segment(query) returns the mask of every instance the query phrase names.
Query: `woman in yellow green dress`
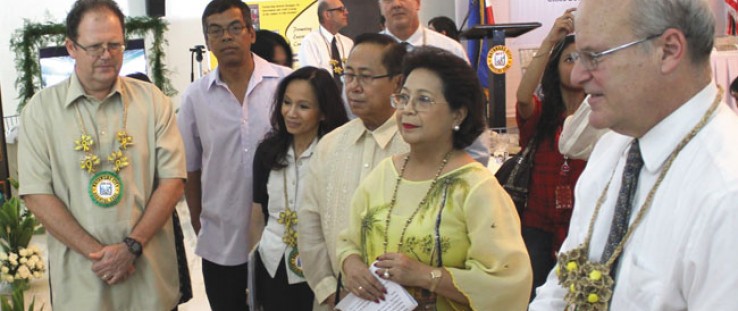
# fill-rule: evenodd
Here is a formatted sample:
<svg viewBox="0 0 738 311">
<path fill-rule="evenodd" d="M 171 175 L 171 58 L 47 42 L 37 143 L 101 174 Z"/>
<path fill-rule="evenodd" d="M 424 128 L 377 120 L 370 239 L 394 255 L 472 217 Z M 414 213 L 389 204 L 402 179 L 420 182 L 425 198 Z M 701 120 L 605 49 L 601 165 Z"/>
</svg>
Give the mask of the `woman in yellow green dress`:
<svg viewBox="0 0 738 311">
<path fill-rule="evenodd" d="M 474 71 L 465 61 L 437 48 L 421 47 L 407 55 L 403 68 L 405 79 L 401 92 L 391 96 L 399 131 L 410 147 L 410 152 L 385 159 L 362 182 L 354 195 L 349 228 L 339 237 L 338 252 L 344 276 L 344 286 L 353 294 L 367 300 L 376 301 L 385 299 L 386 289 L 375 276 L 398 283 L 408 290 L 419 303 L 418 310 L 526 310 L 532 279 L 531 265 L 520 232 L 520 224 L 513 203 L 489 171 L 463 151 L 485 129 L 484 96 Z M 370 264 L 377 268 L 374 273 L 369 270 Z"/>
</svg>

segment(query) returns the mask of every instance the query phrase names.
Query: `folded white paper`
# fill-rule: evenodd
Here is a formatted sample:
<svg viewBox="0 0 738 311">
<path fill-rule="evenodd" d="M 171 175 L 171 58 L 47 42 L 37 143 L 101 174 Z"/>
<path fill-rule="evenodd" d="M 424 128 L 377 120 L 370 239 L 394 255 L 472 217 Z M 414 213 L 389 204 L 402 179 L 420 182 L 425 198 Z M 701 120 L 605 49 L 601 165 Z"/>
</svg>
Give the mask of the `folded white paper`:
<svg viewBox="0 0 738 311">
<path fill-rule="evenodd" d="M 339 303 L 336 307 L 337 310 L 346 311 L 411 311 L 417 307 L 418 303 L 402 286 L 392 281 L 381 278 L 375 273 L 377 269 L 373 262 L 370 268 L 371 272 L 382 284 L 386 289 L 385 300 L 381 300 L 377 303 L 363 299 L 353 294 L 349 294 L 343 299 Z"/>
</svg>

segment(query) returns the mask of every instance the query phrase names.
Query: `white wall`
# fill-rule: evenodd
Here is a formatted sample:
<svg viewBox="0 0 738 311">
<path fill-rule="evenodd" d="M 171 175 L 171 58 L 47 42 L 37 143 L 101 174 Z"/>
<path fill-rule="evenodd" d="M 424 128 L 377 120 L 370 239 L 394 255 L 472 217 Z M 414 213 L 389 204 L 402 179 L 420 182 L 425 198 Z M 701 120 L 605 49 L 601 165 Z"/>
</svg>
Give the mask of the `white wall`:
<svg viewBox="0 0 738 311">
<path fill-rule="evenodd" d="M 15 54 L 10 49 L 10 40 L 15 31 L 23 27 L 24 19 L 37 23 L 50 21 L 59 23 L 63 22 L 69 10 L 74 2 L 74 0 L 0 0 L 0 7 L 3 8 L 0 12 L 0 61 L 0 86 L 2 93 L 3 113 L 7 116 L 16 114 L 16 108 L 18 104 L 18 94 L 15 87 L 15 80 L 19 76 L 15 69 Z M 123 13 L 128 14 L 129 9 L 128 1 L 118 3 Z M 145 0 L 127 0 L 133 2 L 142 2 Z"/>
<path fill-rule="evenodd" d="M 0 10 L 0 60 L 0 86 L 2 90 L 2 96 L 3 110 L 6 116 L 15 114 L 18 103 L 18 94 L 15 87 L 15 81 L 18 75 L 15 69 L 15 55 L 9 48 L 10 39 L 15 30 L 22 28 L 24 19 L 34 22 L 43 22 L 50 21 L 62 23 L 75 0 L 0 0 L 0 7 L 7 8 L 12 6 L 13 9 Z M 167 0 L 166 7 L 166 20 L 170 23 L 169 30 L 166 34 L 169 45 L 165 50 L 167 68 L 170 72 L 170 78 L 175 88 L 181 93 L 190 82 L 190 54 L 189 49 L 195 45 L 204 45 L 200 21 L 201 14 L 208 0 L 191 0 L 183 1 Z M 117 2 L 126 16 L 140 16 L 145 14 L 144 0 L 120 0 Z M 174 101 L 178 106 L 179 96 L 174 96 Z"/>
<path fill-rule="evenodd" d="M 15 56 L 9 49 L 9 43 L 12 33 L 23 26 L 23 19 L 27 19 L 33 22 L 42 22 L 47 21 L 62 22 L 75 0 L 0 0 L 1 6 L 6 8 L 12 5 L 13 9 L 0 11 L 0 59 L 5 60 L 0 63 L 0 86 L 2 90 L 3 110 L 6 116 L 15 114 L 18 103 L 15 81 L 18 75 L 15 69 Z M 205 45 L 200 21 L 202 12 L 209 0 L 166 0 L 166 19 L 170 24 L 166 37 L 169 43 L 165 50 L 166 56 L 166 65 L 169 72 L 169 77 L 175 89 L 180 92 L 173 97 L 174 105 L 179 106 L 180 95 L 190 83 L 191 54 L 189 49 L 196 45 Z M 430 18 L 440 15 L 447 15 L 454 18 L 455 13 L 454 2 L 437 0 L 423 0 L 421 7 L 421 22 L 426 23 Z M 144 0 L 119 0 L 119 4 L 125 15 L 138 16 L 145 14 Z M 456 0 L 456 2 L 463 2 L 467 0 Z M 199 70 L 195 62 L 195 71 Z M 199 77 L 196 72 L 195 78 Z"/>
<path fill-rule="evenodd" d="M 58 21 L 63 20 L 73 1 L 71 0 L 26 0 L 20 1 L 10 0 L 0 0 L 0 7 L 4 8 L 0 12 L 0 61 L 0 87 L 2 91 L 3 112 L 7 115 L 14 115 L 18 102 L 15 87 L 15 81 L 18 76 L 15 69 L 15 55 L 9 48 L 11 38 L 16 29 L 22 28 L 23 24 L 23 19 L 27 19 L 33 22 Z"/>
<path fill-rule="evenodd" d="M 420 12 L 419 16 L 421 21 L 421 25 L 426 25 L 429 20 L 437 16 L 447 16 L 453 19 L 455 18 L 455 1 L 429 0 L 425 0 L 421 1 Z"/>
<path fill-rule="evenodd" d="M 23 20 L 27 19 L 33 22 L 54 21 L 62 23 L 74 0 L 0 0 L 0 7 L 6 8 L 0 11 L 0 74 L 0 86 L 2 90 L 3 110 L 6 116 L 14 114 L 18 103 L 15 81 L 18 75 L 15 69 L 15 55 L 9 50 L 9 43 L 12 33 L 23 26 Z M 169 43 L 166 49 L 166 63 L 173 85 L 181 94 L 190 82 L 190 48 L 196 45 L 205 45 L 200 22 L 201 13 L 209 0 L 166 0 L 166 19 L 170 24 L 166 37 Z M 421 0 L 421 23 L 426 24 L 430 18 L 440 15 L 446 15 L 456 20 L 458 25 L 466 14 L 467 10 L 468 0 Z M 496 21 L 501 23 L 508 22 L 522 22 L 531 20 L 510 20 L 510 1 L 527 1 L 533 4 L 535 0 L 493 0 Z M 508 115 L 513 114 L 514 93 L 521 75 L 519 64 L 515 64 L 507 74 Z M 119 0 L 119 5 L 126 15 L 138 16 L 145 14 L 144 0 Z M 516 40 L 528 42 L 539 42 L 548 30 L 542 30 L 534 34 L 525 34 L 524 38 L 508 40 L 507 44 L 514 48 L 519 45 Z M 722 32 L 724 28 L 725 12 L 717 12 L 718 25 L 718 31 Z M 723 0 L 709 0 L 716 11 L 721 9 Z M 173 97 L 175 105 L 179 106 L 179 95 Z M 548 29 L 550 25 L 544 24 L 543 29 Z"/>
</svg>

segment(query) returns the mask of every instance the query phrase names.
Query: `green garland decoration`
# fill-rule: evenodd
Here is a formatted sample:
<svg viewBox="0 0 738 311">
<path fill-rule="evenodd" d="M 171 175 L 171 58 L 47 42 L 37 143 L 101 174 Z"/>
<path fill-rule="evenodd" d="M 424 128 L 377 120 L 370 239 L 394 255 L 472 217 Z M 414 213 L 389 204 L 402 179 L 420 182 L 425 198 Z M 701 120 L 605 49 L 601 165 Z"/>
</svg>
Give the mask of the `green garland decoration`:
<svg viewBox="0 0 738 311">
<path fill-rule="evenodd" d="M 27 102 L 41 87 L 41 72 L 38 60 L 38 49 L 50 45 L 63 45 L 66 34 L 66 24 L 49 22 L 41 23 L 33 23 L 26 19 L 22 28 L 15 31 L 10 41 L 10 46 L 15 54 L 16 70 L 19 74 L 16 83 L 20 101 L 17 111 L 21 111 Z M 169 43 L 164 37 L 164 33 L 168 30 L 168 23 L 159 17 L 126 17 L 126 38 L 133 37 L 145 37 L 147 33 L 151 32 L 154 40 L 149 51 L 149 64 L 151 71 L 151 77 L 154 83 L 166 94 L 171 96 L 177 93 L 168 77 L 168 71 L 164 62 L 165 55 L 163 47 Z"/>
</svg>

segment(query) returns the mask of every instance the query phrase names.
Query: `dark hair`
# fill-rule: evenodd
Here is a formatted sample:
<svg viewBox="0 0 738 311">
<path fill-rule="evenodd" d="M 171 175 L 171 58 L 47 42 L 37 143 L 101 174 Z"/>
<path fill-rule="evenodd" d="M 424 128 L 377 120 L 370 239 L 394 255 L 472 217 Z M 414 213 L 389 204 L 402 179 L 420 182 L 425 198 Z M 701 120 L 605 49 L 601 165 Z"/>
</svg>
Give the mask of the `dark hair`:
<svg viewBox="0 0 738 311">
<path fill-rule="evenodd" d="M 407 52 L 405 47 L 404 47 L 391 37 L 383 34 L 375 33 L 364 33 L 355 38 L 353 49 L 362 44 L 371 44 L 378 45 L 384 48 L 382 58 L 382 64 L 387 71 L 387 74 L 394 75 L 401 73 L 402 63 L 403 59 Z"/>
<path fill-rule="evenodd" d="M 738 77 L 731 82 L 731 83 L 729 91 L 732 92 L 738 92 Z"/>
<path fill-rule="evenodd" d="M 406 80 L 410 73 L 416 69 L 423 68 L 433 72 L 441 79 L 443 86 L 443 94 L 451 110 L 456 111 L 465 107 L 468 112 L 466 117 L 459 126 L 459 130 L 453 132 L 453 148 L 462 149 L 472 144 L 486 128 L 485 115 L 485 97 L 480 83 L 475 72 L 466 61 L 445 50 L 429 46 L 416 48 L 406 56 L 403 65 L 403 74 Z"/>
<path fill-rule="evenodd" d="M 251 46 L 251 51 L 268 61 L 274 63 L 274 50 L 275 46 L 280 46 L 285 50 L 287 63 L 285 66 L 292 68 L 293 64 L 293 53 L 290 46 L 283 36 L 275 32 L 267 30 L 258 30 L 256 33 L 256 40 Z"/>
<path fill-rule="evenodd" d="M 319 23 L 322 24 L 323 22 L 323 13 L 328 9 L 328 5 L 327 1 L 319 1 L 317 12 Z"/>
<path fill-rule="evenodd" d="M 127 75 L 125 76 L 128 77 L 133 78 L 138 80 L 146 82 L 153 83 L 150 79 L 145 73 L 139 72 L 135 72 Z"/>
<path fill-rule="evenodd" d="M 203 13 L 201 20 L 203 33 L 207 42 L 207 17 L 216 14 L 222 13 L 232 8 L 237 8 L 241 11 L 243 19 L 245 23 L 246 28 L 252 28 L 251 10 L 246 3 L 240 0 L 212 0 L 206 7 Z"/>
<path fill-rule="evenodd" d="M 561 88 L 561 81 L 559 69 L 559 63 L 564 51 L 567 47 L 575 42 L 575 35 L 567 35 L 564 39 L 560 40 L 554 47 L 542 77 L 541 87 L 543 95 L 541 116 L 536 129 L 535 138 L 540 142 L 547 138 L 552 138 L 551 142 L 556 140 L 554 138 L 558 130 L 563 124 L 563 116 L 567 110 L 566 105 L 563 100 Z"/>
<path fill-rule="evenodd" d="M 66 20 L 66 36 L 75 42 L 78 38 L 78 28 L 84 15 L 89 11 L 107 9 L 113 12 L 119 20 L 124 36 L 125 34 L 125 17 L 115 1 L 109 0 L 77 0 L 74 4 L 71 10 L 67 15 Z"/>
<path fill-rule="evenodd" d="M 284 100 L 286 90 L 291 82 L 299 80 L 307 81 L 311 86 L 323 117 L 319 124 L 318 134 L 319 138 L 348 121 L 347 113 L 337 86 L 331 75 L 326 70 L 313 67 L 304 67 L 295 71 L 286 77 L 280 82 L 276 92 L 270 121 L 272 128 L 260 145 L 265 149 L 262 166 L 276 170 L 286 167 L 286 155 L 292 140 L 292 135 L 287 132 L 284 117 L 281 112 L 281 105 Z"/>
<path fill-rule="evenodd" d="M 439 16 L 432 19 L 428 22 L 428 25 L 432 25 L 434 29 L 438 32 L 444 31 L 446 36 L 459 42 L 459 32 L 453 20 L 448 17 L 444 16 Z"/>
</svg>

